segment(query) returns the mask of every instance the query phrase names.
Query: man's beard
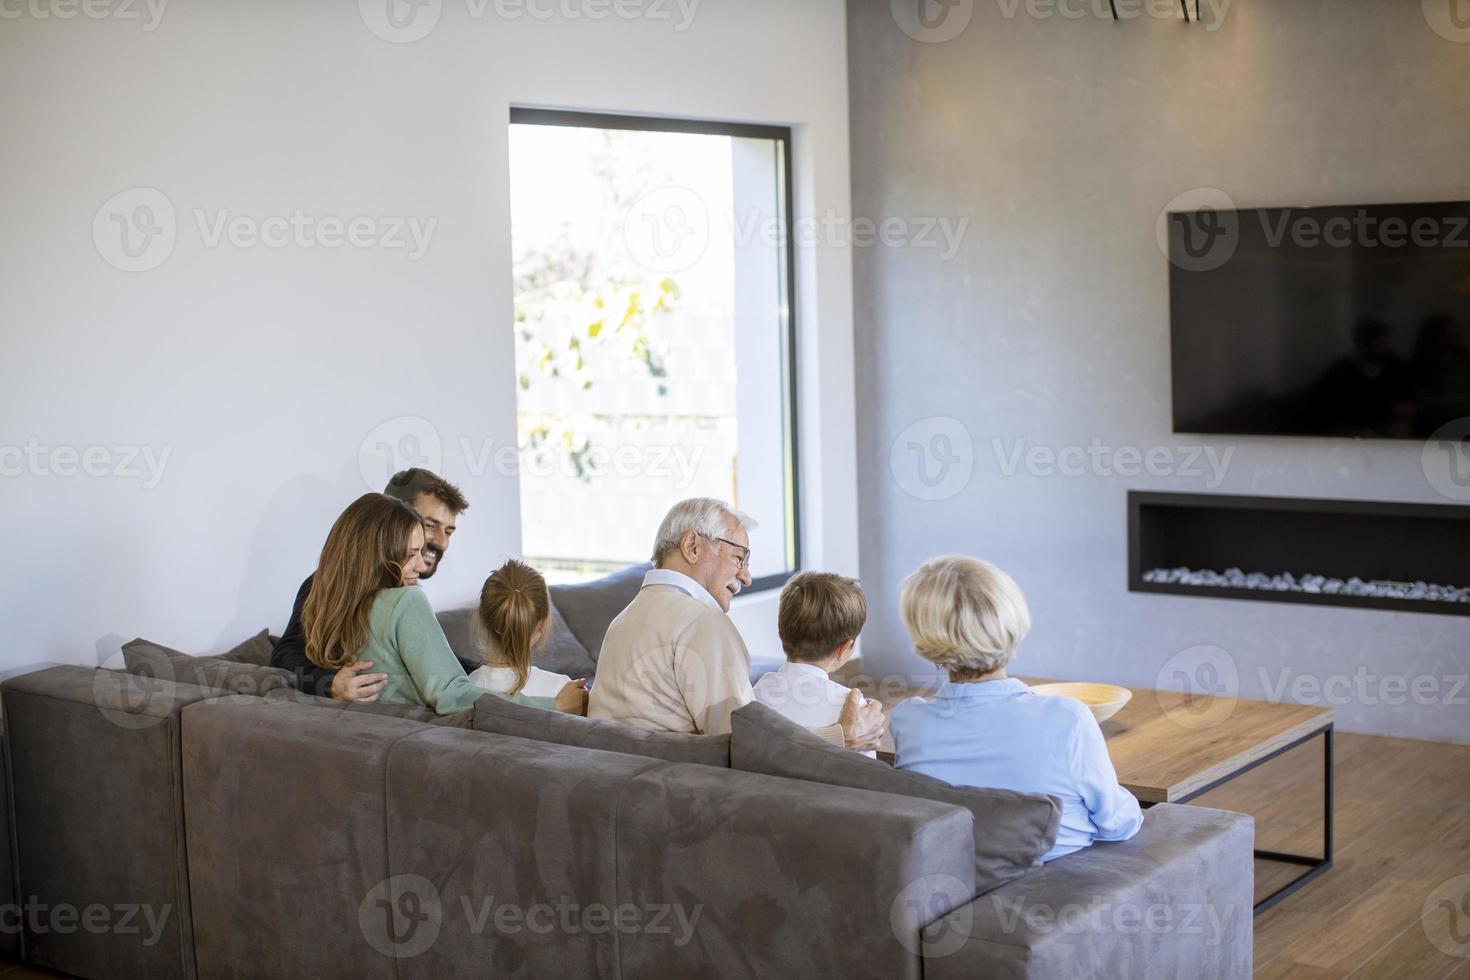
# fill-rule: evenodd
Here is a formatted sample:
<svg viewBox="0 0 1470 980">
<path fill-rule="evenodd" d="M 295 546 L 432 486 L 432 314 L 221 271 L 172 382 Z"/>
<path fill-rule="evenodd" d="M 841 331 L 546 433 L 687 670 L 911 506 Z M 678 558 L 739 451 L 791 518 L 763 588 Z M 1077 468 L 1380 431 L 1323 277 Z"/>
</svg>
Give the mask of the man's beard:
<svg viewBox="0 0 1470 980">
<path fill-rule="evenodd" d="M 443 553 L 431 547 L 426 547 L 425 552 L 426 556 L 432 558 L 432 562 L 427 569 L 419 574 L 419 581 L 423 581 L 431 578 L 438 569 L 441 561 Z"/>
</svg>

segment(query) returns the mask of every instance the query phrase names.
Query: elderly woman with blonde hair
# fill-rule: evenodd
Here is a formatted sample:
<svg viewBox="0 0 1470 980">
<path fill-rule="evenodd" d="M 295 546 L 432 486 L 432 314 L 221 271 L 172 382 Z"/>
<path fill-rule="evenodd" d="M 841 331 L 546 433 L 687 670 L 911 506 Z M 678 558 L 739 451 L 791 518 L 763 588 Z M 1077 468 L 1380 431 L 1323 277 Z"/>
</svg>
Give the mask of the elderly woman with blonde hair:
<svg viewBox="0 0 1470 980">
<path fill-rule="evenodd" d="M 890 721 L 898 769 L 910 769 L 954 784 L 1050 794 L 1062 800 L 1061 828 L 1045 861 L 1082 849 L 1096 840 L 1123 840 L 1135 835 L 1143 821 L 1138 801 L 1119 785 L 1098 724 L 1086 706 L 1070 698 L 1037 696 L 1020 680 L 1008 677 L 1006 668 L 1030 627 L 1030 613 L 1018 585 L 992 563 L 964 556 L 946 556 L 926 562 L 902 583 L 901 614 L 917 653 L 947 671 L 948 678 L 933 699 L 913 698 L 893 708 Z"/>
</svg>

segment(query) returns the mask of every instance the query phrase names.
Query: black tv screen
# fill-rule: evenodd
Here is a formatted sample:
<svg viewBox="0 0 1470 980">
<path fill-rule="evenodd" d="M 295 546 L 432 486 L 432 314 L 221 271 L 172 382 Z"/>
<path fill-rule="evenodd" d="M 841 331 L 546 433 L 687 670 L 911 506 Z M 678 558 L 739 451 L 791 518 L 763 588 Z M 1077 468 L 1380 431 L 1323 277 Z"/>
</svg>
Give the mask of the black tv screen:
<svg viewBox="0 0 1470 980">
<path fill-rule="evenodd" d="M 1450 421 L 1470 416 L 1470 202 L 1182 212 L 1168 214 L 1173 424 L 1175 432 L 1308 435 L 1383 438 L 1425 438 Z"/>
</svg>

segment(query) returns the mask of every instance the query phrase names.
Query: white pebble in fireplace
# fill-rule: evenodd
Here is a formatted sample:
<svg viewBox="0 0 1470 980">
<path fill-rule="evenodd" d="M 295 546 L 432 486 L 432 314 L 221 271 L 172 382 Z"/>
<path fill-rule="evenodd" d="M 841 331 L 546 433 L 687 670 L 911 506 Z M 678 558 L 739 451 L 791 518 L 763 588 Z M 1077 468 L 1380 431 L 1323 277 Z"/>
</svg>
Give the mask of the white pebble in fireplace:
<svg viewBox="0 0 1470 980">
<path fill-rule="evenodd" d="M 1154 568 L 1142 573 L 1143 581 L 1150 583 L 1246 589 L 1269 591 L 1463 603 L 1470 603 L 1470 588 L 1421 581 L 1403 582 L 1381 580 L 1365 581 L 1355 576 L 1345 580 L 1314 574 L 1306 574 L 1298 577 L 1289 572 L 1273 574 L 1258 572 L 1247 573 L 1233 566 L 1222 572 L 1209 569 L 1192 569 L 1182 566 L 1174 568 Z"/>
</svg>

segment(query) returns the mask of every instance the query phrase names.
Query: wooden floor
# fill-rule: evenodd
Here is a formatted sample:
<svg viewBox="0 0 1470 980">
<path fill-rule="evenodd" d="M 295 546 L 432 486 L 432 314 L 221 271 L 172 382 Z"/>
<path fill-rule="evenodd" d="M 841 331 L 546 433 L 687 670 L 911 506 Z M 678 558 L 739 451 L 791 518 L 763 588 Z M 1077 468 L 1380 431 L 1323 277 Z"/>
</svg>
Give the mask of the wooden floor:
<svg viewBox="0 0 1470 980">
<path fill-rule="evenodd" d="M 1255 974 L 1257 978 L 1440 980 L 1470 980 L 1470 959 L 1448 955 L 1433 944 L 1420 917 L 1426 900 L 1440 883 L 1470 872 L 1470 745 L 1456 745 L 1336 733 L 1335 867 L 1255 920 Z M 1321 746 L 1315 739 L 1193 802 L 1245 812 L 1257 818 L 1257 848 L 1297 854 L 1317 855 L 1321 840 Z M 1257 861 L 1258 898 L 1301 872 L 1296 866 Z M 0 980 L 62 976 L 0 960 Z"/>
<path fill-rule="evenodd" d="M 1439 884 L 1470 872 L 1470 746 L 1348 734 L 1335 734 L 1334 868 L 1255 919 L 1255 977 L 1260 978 L 1409 978 L 1470 980 L 1470 959 L 1450 955 L 1434 946 L 1420 917 L 1426 901 Z M 1193 801 L 1193 805 L 1215 806 L 1249 813 L 1256 818 L 1257 848 L 1310 856 L 1321 853 L 1321 740 L 1314 740 Z M 1257 860 L 1257 898 L 1299 874 L 1300 867 Z M 1430 922 L 1443 927 L 1444 913 Z"/>
</svg>

